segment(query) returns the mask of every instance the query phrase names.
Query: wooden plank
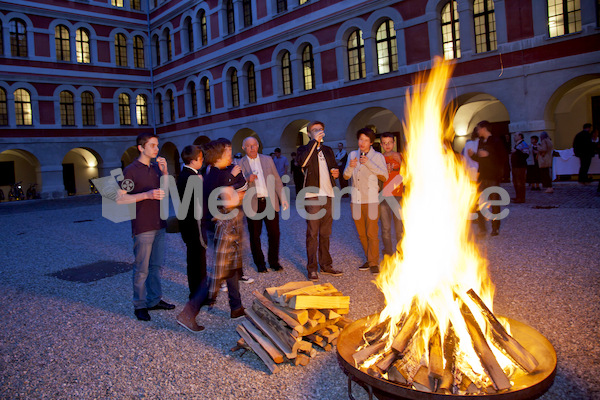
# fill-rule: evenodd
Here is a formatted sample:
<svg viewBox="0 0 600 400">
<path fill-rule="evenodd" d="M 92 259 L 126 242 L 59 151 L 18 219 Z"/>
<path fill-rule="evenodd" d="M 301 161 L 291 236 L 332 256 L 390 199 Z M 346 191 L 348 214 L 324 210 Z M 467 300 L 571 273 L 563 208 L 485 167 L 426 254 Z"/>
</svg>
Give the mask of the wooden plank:
<svg viewBox="0 0 600 400">
<path fill-rule="evenodd" d="M 420 319 L 416 312 L 412 312 L 406 320 L 401 329 L 393 341 L 392 348 L 400 353 L 403 353 L 408 343 L 418 328 L 418 324 Z"/>
<path fill-rule="evenodd" d="M 386 343 L 384 342 L 378 342 L 378 343 L 368 346 L 358 351 L 353 354 L 353 358 L 357 366 L 361 364 L 370 357 L 375 354 L 381 351 L 385 347 Z"/>
<path fill-rule="evenodd" d="M 499 321 L 478 295 L 471 288 L 467 293 L 468 295 L 480 309 L 491 329 L 493 342 L 499 349 L 503 350 L 509 357 L 512 360 L 523 369 L 529 373 L 531 373 L 537 368 L 539 364 L 535 357 L 510 335 Z"/>
<path fill-rule="evenodd" d="M 283 301 L 287 302 L 293 297 L 297 295 L 329 295 L 339 292 L 333 285 L 329 283 L 324 284 L 308 286 L 289 291 L 284 293 L 279 296 Z"/>
<path fill-rule="evenodd" d="M 331 309 L 324 309 L 320 311 L 322 312 L 320 313 L 324 314 L 325 318 L 328 319 L 334 319 L 339 318 L 342 316 L 339 314 Z"/>
<path fill-rule="evenodd" d="M 333 311 L 340 315 L 345 315 L 349 313 L 349 308 L 339 308 L 331 310 Z"/>
<path fill-rule="evenodd" d="M 390 351 L 377 363 L 377 367 L 384 373 L 388 371 L 391 366 L 396 360 L 398 356 L 397 352 L 391 351 Z"/>
<path fill-rule="evenodd" d="M 333 323 L 335 324 L 338 321 L 334 320 L 330 320 L 332 321 L 327 321 L 321 324 L 319 324 L 309 329 L 310 328 L 305 327 L 305 332 L 304 330 L 303 336 L 306 335 L 308 335 L 316 332 L 323 328 L 324 328 Z"/>
<path fill-rule="evenodd" d="M 342 315 L 342 317 L 334 323 L 338 326 L 343 329 L 354 321 Z"/>
<path fill-rule="evenodd" d="M 341 308 L 349 308 L 350 296 L 325 296 L 303 295 L 296 295 L 289 300 L 288 304 L 290 308 L 297 309 L 318 309 Z"/>
<path fill-rule="evenodd" d="M 272 373 L 277 373 L 280 369 L 264 350 L 251 336 L 242 325 L 238 325 L 236 330 L 257 355 L 264 363 L 267 367 Z"/>
<path fill-rule="evenodd" d="M 428 369 L 429 377 L 433 379 L 441 380 L 444 374 L 444 370 L 443 351 L 441 343 L 441 338 L 439 329 L 436 329 L 429 341 L 429 358 Z M 437 389 L 436 386 L 433 390 Z"/>
<path fill-rule="evenodd" d="M 483 333 L 480 328 L 471 311 L 466 304 L 463 303 L 461 307 L 461 312 L 466 323 L 467 329 L 471 337 L 473 346 L 475 351 L 478 356 L 485 371 L 491 380 L 493 385 L 496 390 L 503 390 L 512 387 L 509 380 L 500 366 L 488 344 Z"/>
<path fill-rule="evenodd" d="M 253 293 L 256 298 L 263 306 L 274 314 L 301 335 L 304 330 L 303 325 L 275 306 L 272 302 L 256 290 L 254 290 Z"/>
<path fill-rule="evenodd" d="M 307 312 L 310 319 L 315 321 L 319 324 L 325 322 L 327 318 L 326 319 L 325 315 L 318 310 L 316 309 L 308 309 Z"/>
<path fill-rule="evenodd" d="M 292 337 L 290 332 L 281 331 L 282 327 L 272 327 L 273 321 L 267 320 L 268 317 L 263 316 L 262 319 L 253 308 L 248 308 L 245 310 L 246 314 L 246 318 L 250 319 L 253 323 L 256 326 L 283 352 L 288 359 L 296 358 L 297 352 L 294 348 L 296 342 L 295 338 Z M 260 312 L 264 312 L 261 308 Z"/>
<path fill-rule="evenodd" d="M 246 318 L 242 323 L 248 332 L 261 346 L 269 355 L 275 363 L 282 363 L 284 360 L 284 355 L 263 333 Z"/>
<path fill-rule="evenodd" d="M 278 304 L 272 303 L 283 312 L 284 312 L 297 321 L 302 325 L 306 324 L 307 323 L 309 319 L 309 315 L 308 310 L 298 310 L 290 309 L 290 308 L 286 306 L 282 306 Z"/>
<path fill-rule="evenodd" d="M 314 286 L 314 283 L 311 281 L 298 281 L 296 282 L 289 282 L 281 286 L 273 288 L 271 289 L 275 289 L 275 296 L 278 297 L 287 292 L 305 287 Z"/>
</svg>

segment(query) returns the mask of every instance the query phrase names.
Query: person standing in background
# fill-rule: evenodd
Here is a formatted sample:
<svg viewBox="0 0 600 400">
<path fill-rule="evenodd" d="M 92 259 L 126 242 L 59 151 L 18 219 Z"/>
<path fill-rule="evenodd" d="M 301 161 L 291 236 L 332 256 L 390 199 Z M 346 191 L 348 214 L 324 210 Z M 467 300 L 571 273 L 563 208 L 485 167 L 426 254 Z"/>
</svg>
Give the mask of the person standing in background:
<svg viewBox="0 0 600 400">
<path fill-rule="evenodd" d="M 387 197 L 393 197 L 395 201 L 382 201 L 379 205 L 381 228 L 381 233 L 384 249 L 384 255 L 391 255 L 395 253 L 398 243 L 401 241 L 403 233 L 403 223 L 400 215 L 401 211 L 400 206 L 402 200 L 403 186 L 400 175 L 399 183 L 395 184 L 391 183 L 400 173 L 400 169 L 403 162 L 401 154 L 393 150 L 396 143 L 395 136 L 389 132 L 383 132 L 380 138 L 382 147 L 384 151 L 383 155 L 385 159 L 388 172 L 388 178 L 383 185 L 382 196 Z M 392 241 L 392 225 L 393 223 L 395 234 L 395 240 Z M 392 209 L 391 203 L 398 209 Z"/>
<path fill-rule="evenodd" d="M 588 176 L 589 168 L 591 164 L 591 160 L 594 154 L 594 148 L 592 142 L 592 125 L 589 123 L 584 123 L 582 131 L 576 134 L 573 143 L 573 147 L 574 155 L 580 159 L 580 166 L 578 178 L 579 183 L 586 184 L 591 181 Z"/>
<path fill-rule="evenodd" d="M 280 177 L 282 177 L 287 174 L 289 166 L 289 163 L 287 157 L 286 157 L 281 154 L 281 149 L 277 147 L 274 151 L 273 161 L 275 165 Z"/>
<path fill-rule="evenodd" d="M 529 147 L 525 141 L 523 135 L 520 133 L 515 133 L 515 145 L 511 154 L 511 158 L 512 178 L 516 196 L 513 200 L 514 203 L 525 203 L 526 191 L 526 182 L 527 160 L 529 156 Z"/>
<path fill-rule="evenodd" d="M 541 178 L 540 173 L 538 161 L 538 153 L 539 155 L 538 147 L 539 137 L 534 134 L 531 138 L 530 156 L 527 160 L 528 165 L 527 168 L 527 183 L 529 183 L 532 190 L 539 191 L 540 189 Z"/>
<path fill-rule="evenodd" d="M 545 131 L 540 134 L 540 138 L 541 142 L 538 148 L 538 161 L 542 183 L 546 193 L 553 193 L 552 180 L 550 172 L 550 168 L 552 167 L 553 153 L 553 145 L 551 140 L 548 135 Z"/>
</svg>

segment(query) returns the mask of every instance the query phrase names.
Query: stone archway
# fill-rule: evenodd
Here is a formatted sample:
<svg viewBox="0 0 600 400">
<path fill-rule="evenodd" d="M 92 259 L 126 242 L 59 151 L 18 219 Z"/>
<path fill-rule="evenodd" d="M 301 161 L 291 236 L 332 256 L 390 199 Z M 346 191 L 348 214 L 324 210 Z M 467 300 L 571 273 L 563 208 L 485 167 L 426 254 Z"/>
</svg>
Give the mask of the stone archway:
<svg viewBox="0 0 600 400">
<path fill-rule="evenodd" d="M 98 172 L 102 165 L 102 160 L 98 153 L 88 148 L 74 148 L 67 152 L 62 160 L 63 176 L 63 183 L 68 195 L 76 195 L 91 194 L 91 189 L 90 180 L 98 177 Z"/>
<path fill-rule="evenodd" d="M 9 149 L 0 153 L 0 189 L 3 192 L 5 201 L 8 201 L 10 189 L 14 183 L 21 182 L 24 194 L 30 186 L 35 185 L 38 193 L 41 193 L 41 186 L 42 182 L 40 168 L 40 163 L 36 156 L 26 150 L 16 149 Z"/>
<path fill-rule="evenodd" d="M 232 152 L 234 155 L 241 152 L 244 156 L 245 154 L 242 148 L 243 140 L 248 137 L 254 137 L 258 141 L 259 147 L 258 153 L 263 154 L 263 144 L 258 134 L 254 131 L 248 128 L 242 128 L 235 133 L 232 139 Z"/>
<path fill-rule="evenodd" d="M 137 146 L 131 146 L 122 154 L 121 159 L 121 167 L 123 170 L 136 159 L 138 158 L 140 154 L 138 148 L 137 150 Z"/>
<path fill-rule="evenodd" d="M 210 142 L 210 138 L 204 135 L 200 135 L 193 141 L 193 145 L 203 145 L 209 142 Z"/>
<path fill-rule="evenodd" d="M 405 140 L 404 138 L 401 120 L 391 111 L 382 107 L 371 107 L 358 112 L 351 121 L 346 132 L 346 147 L 347 151 L 355 149 L 358 142 L 356 136 L 356 132 L 361 129 L 368 126 L 375 131 L 377 138 L 374 148 L 380 152 L 379 135 L 384 132 L 391 132 L 397 134 L 398 151 L 402 151 L 402 144 Z"/>
<path fill-rule="evenodd" d="M 165 142 L 161 147 L 159 154 L 159 156 L 166 158 L 169 174 L 178 177 L 180 170 L 181 172 L 180 154 L 175 144 L 171 142 Z"/>
</svg>

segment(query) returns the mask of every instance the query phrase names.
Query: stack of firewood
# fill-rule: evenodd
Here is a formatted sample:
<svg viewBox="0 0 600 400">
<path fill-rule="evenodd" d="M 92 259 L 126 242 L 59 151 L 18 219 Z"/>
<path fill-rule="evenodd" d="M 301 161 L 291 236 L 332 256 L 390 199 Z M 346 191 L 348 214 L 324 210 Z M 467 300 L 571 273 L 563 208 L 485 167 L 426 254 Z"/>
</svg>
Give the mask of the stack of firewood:
<svg viewBox="0 0 600 400">
<path fill-rule="evenodd" d="M 279 371 L 278 364 L 288 361 L 296 365 L 307 365 L 311 357 L 317 356 L 317 348 L 330 352 L 337 342 L 340 330 L 352 321 L 344 316 L 349 310 L 349 296 L 345 296 L 329 283 L 315 285 L 309 281 L 300 282 L 290 282 L 282 286 L 267 288 L 262 295 L 258 290 L 253 292 L 254 298 L 252 307 L 246 309 L 246 318 L 236 329 L 241 338 L 232 350 L 250 349 L 258 355 L 273 374 Z"/>
</svg>

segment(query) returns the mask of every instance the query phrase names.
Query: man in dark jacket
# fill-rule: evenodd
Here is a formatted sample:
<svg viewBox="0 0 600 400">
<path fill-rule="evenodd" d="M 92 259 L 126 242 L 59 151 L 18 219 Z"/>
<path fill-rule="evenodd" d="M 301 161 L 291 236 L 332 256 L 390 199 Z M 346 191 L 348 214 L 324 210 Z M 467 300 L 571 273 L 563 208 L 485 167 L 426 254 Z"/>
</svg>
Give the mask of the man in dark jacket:
<svg viewBox="0 0 600 400">
<path fill-rule="evenodd" d="M 339 177 L 339 171 L 333 151 L 330 147 L 323 145 L 324 129 L 324 123 L 317 121 L 312 121 L 307 127 L 308 134 L 311 139 L 307 145 L 298 148 L 296 162 L 304 171 L 305 210 L 307 214 L 306 246 L 307 250 L 307 266 L 308 278 L 313 281 L 318 280 L 317 272 L 320 264 L 321 273 L 337 276 L 341 276 L 342 272 L 333 269 L 331 256 L 329 250 L 333 218 L 332 213 L 332 202 L 334 195 L 335 179 Z M 324 216 L 315 219 L 315 214 L 319 213 L 324 209 Z"/>
<path fill-rule="evenodd" d="M 515 145 L 511 154 L 511 159 L 510 157 L 512 172 L 512 178 L 516 196 L 513 200 L 514 203 L 524 203 L 526 194 L 526 183 L 527 161 L 529 154 L 529 147 L 525 141 L 523 135 L 520 133 L 515 133 Z"/>
<path fill-rule="evenodd" d="M 206 238 L 201 235 L 198 222 L 194 215 L 194 210 L 196 201 L 195 197 L 200 194 L 193 192 L 193 196 L 190 202 L 185 218 L 179 221 L 179 226 L 182 238 L 186 245 L 187 251 L 187 268 L 188 284 L 190 292 L 189 298 L 196 292 L 202 281 L 206 278 Z M 183 201 L 184 194 L 187 186 L 193 186 L 193 179 L 203 180 L 199 173 L 203 163 L 203 155 L 200 146 L 190 145 L 182 150 L 181 157 L 185 165 L 178 177 L 177 182 L 177 187 L 180 198 Z M 202 204 L 203 199 L 198 196 L 198 207 Z M 191 176 L 192 180 L 187 181 Z"/>
<path fill-rule="evenodd" d="M 487 121 L 482 121 L 478 123 L 476 128 L 480 139 L 477 152 L 469 151 L 469 156 L 475 161 L 479 163 L 478 169 L 479 173 L 478 180 L 480 191 L 481 192 L 490 187 L 499 185 L 503 176 L 503 167 L 505 156 L 505 151 L 504 144 L 501 138 L 491 134 L 491 124 Z M 480 229 L 480 233 L 486 233 L 485 219 L 480 210 L 478 213 L 478 224 Z M 493 219 L 491 237 L 499 235 L 500 219 Z M 491 207 L 494 218 L 499 218 L 500 210 L 500 206 L 494 205 Z M 489 200 L 499 200 L 500 198 L 498 193 L 492 193 Z"/>
<path fill-rule="evenodd" d="M 576 135 L 573 142 L 573 147 L 574 153 L 580 160 L 580 166 L 578 180 L 581 183 L 587 183 L 591 181 L 588 177 L 588 172 L 594 152 L 591 136 L 592 125 L 589 123 L 583 124 L 583 130 Z"/>
</svg>

